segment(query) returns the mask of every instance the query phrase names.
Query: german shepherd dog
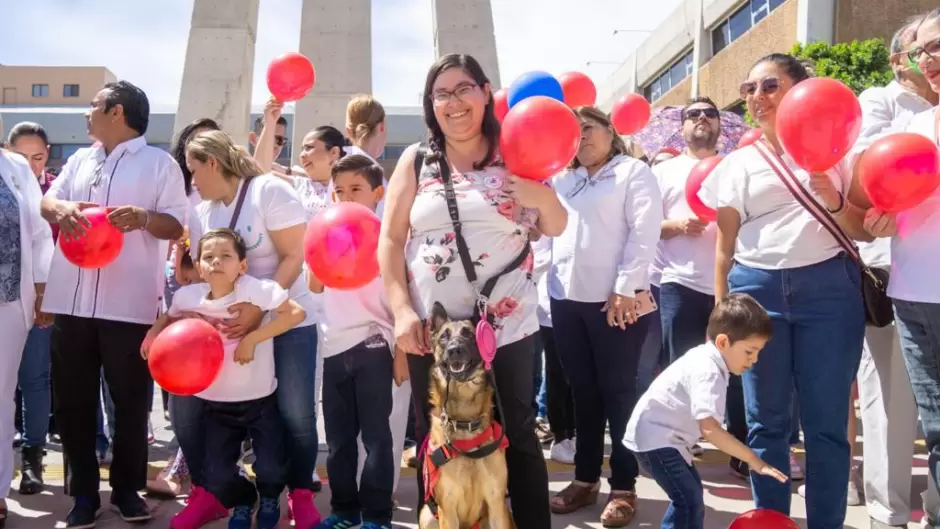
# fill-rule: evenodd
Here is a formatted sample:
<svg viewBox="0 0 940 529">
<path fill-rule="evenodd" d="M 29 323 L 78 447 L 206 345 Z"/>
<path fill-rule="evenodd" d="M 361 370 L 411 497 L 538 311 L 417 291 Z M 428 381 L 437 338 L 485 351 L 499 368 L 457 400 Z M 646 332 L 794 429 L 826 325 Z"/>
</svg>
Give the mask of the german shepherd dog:
<svg viewBox="0 0 940 529">
<path fill-rule="evenodd" d="M 475 326 L 470 320 L 451 320 L 440 303 L 435 303 L 429 319 L 430 346 L 435 357 L 430 379 L 431 426 L 424 457 L 426 486 L 430 498 L 419 515 L 419 529 L 469 529 L 473 528 L 510 529 L 514 527 L 505 497 L 508 479 L 505 458 L 506 441 L 499 426 L 494 420 L 494 388 L 476 343 Z"/>
</svg>

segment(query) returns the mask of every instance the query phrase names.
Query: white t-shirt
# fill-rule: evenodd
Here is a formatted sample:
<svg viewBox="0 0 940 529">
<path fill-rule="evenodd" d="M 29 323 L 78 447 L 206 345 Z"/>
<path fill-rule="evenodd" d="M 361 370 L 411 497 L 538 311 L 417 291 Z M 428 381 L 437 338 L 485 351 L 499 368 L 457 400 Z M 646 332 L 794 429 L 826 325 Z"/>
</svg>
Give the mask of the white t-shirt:
<svg viewBox="0 0 940 529">
<path fill-rule="evenodd" d="M 205 400 L 220 402 L 240 402 L 260 399 L 273 394 L 277 386 L 273 353 L 273 340 L 266 340 L 255 347 L 254 360 L 246 365 L 240 365 L 234 361 L 234 353 L 240 341 L 227 339 L 223 333 L 224 357 L 221 370 L 213 383 L 197 396 Z M 209 284 L 201 283 L 182 287 L 174 296 L 168 315 L 175 318 L 184 312 L 194 312 L 206 317 L 220 320 L 229 319 L 233 316 L 227 312 L 232 305 L 245 302 L 253 304 L 265 311 L 274 310 L 289 299 L 289 294 L 274 281 L 257 279 L 245 274 L 236 281 L 234 292 L 218 300 L 207 299 L 210 289 Z M 269 321 L 270 316 L 265 316 L 264 324 Z"/>
<path fill-rule="evenodd" d="M 730 207 L 739 212 L 741 224 L 737 238 L 734 259 L 747 267 L 763 269 L 787 269 L 817 264 L 833 257 L 844 250 L 836 240 L 793 196 L 774 170 L 761 155 L 756 144 L 729 153 L 704 181 L 699 196 L 709 207 Z M 848 169 L 849 163 L 844 160 L 827 172 L 836 190 L 844 193 L 849 188 L 852 171 Z M 798 167 L 787 154 L 780 156 L 805 189 L 821 204 L 823 200 L 811 191 L 809 174 Z"/>
<path fill-rule="evenodd" d="M 253 178 L 246 196 L 235 228 L 245 240 L 247 247 L 248 274 L 257 278 L 272 279 L 280 263 L 280 258 L 272 241 L 269 232 L 307 224 L 308 214 L 296 193 L 288 183 L 275 176 L 267 174 Z M 212 229 L 228 228 L 237 203 L 237 197 L 241 190 L 242 182 L 236 192 L 236 199 L 226 206 L 222 201 L 203 201 L 196 207 L 190 226 L 192 256 L 195 263 L 197 259 L 198 241 L 202 234 Z M 316 324 L 317 309 L 302 272 L 289 290 L 291 298 L 306 311 L 306 318 L 298 327 Z"/>
<path fill-rule="evenodd" d="M 890 297 L 906 301 L 932 303 L 940 303 L 940 284 L 937 280 L 935 267 L 940 260 L 940 194 L 940 188 L 934 194 L 917 206 L 897 215 L 897 225 L 898 235 L 892 238 L 891 253 L 891 278 L 887 292 Z M 937 134 L 938 108 L 914 116 L 906 131 L 923 135 L 940 144 Z"/>
<path fill-rule="evenodd" d="M 713 295 L 714 291 L 715 252 L 717 233 L 717 223 L 709 223 L 704 232 L 696 237 L 681 234 L 667 240 L 661 240 L 658 245 L 657 258 L 661 257 L 661 283 L 675 283 L 704 294 Z M 686 183 L 693 167 L 702 160 L 682 154 L 653 166 L 652 171 L 656 176 L 662 192 L 664 219 L 687 219 L 696 217 L 685 198 Z"/>
<path fill-rule="evenodd" d="M 693 459 L 690 449 L 702 437 L 698 421 L 712 417 L 720 423 L 723 421 L 729 377 L 729 371 L 721 354 L 713 344 L 707 343 L 692 349 L 671 364 L 657 377 L 639 400 L 630 418 L 623 441 L 624 446 L 635 452 L 645 452 L 665 448 L 676 448 L 690 466 Z"/>
<path fill-rule="evenodd" d="M 321 341 L 319 346 L 323 358 L 334 356 L 344 352 L 365 341 L 378 347 L 389 346 L 393 343 L 394 322 L 381 277 L 377 277 L 373 281 L 361 288 L 354 290 L 340 290 L 326 287 L 322 295 L 324 312 L 319 327 Z"/>
<path fill-rule="evenodd" d="M 538 306 L 537 313 L 540 327 L 552 327 L 550 303 L 550 297 L 548 291 L 548 271 L 551 267 L 552 253 L 552 238 L 543 235 L 540 239 L 532 243 L 532 249 L 534 256 L 533 281 L 536 283 L 538 292 Z"/>
</svg>

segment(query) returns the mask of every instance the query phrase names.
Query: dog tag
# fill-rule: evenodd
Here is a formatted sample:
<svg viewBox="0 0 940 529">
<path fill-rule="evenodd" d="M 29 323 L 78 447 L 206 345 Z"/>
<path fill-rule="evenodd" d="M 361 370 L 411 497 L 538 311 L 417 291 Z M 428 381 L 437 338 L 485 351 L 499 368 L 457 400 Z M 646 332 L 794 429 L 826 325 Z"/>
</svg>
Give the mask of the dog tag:
<svg viewBox="0 0 940 529">
<path fill-rule="evenodd" d="M 475 335 L 478 348 L 487 370 L 491 369 L 492 363 L 496 353 L 496 341 L 495 332 L 491 324 L 484 319 L 481 319 L 476 327 Z"/>
</svg>

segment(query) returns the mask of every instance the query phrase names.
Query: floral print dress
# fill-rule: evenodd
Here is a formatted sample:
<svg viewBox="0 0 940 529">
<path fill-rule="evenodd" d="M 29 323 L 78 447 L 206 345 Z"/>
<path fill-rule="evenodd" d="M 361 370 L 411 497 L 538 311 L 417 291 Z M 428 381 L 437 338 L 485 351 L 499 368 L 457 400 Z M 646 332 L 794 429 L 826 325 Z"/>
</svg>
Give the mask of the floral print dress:
<svg viewBox="0 0 940 529">
<path fill-rule="evenodd" d="M 528 233 L 538 219 L 537 211 L 519 207 L 504 190 L 508 174 L 504 168 L 496 166 L 463 174 L 454 172 L 451 177 L 456 194 L 463 235 L 476 268 L 477 278 L 475 288 L 470 285 L 459 257 L 452 223 L 444 195 L 444 188 L 437 165 L 424 165 L 418 180 L 418 187 L 410 215 L 411 237 L 405 249 L 412 303 L 419 318 L 426 319 L 435 302 L 440 302 L 451 318 L 463 319 L 472 317 L 476 301 L 475 289 L 481 288 L 488 278 L 498 274 L 515 259 L 529 242 Z M 500 277 L 488 302 L 487 313 L 495 317 L 495 326 L 498 348 L 518 341 L 538 331 L 537 307 L 538 303 L 537 289 L 532 277 L 534 257 L 530 254 L 520 267 Z"/>
<path fill-rule="evenodd" d="M 21 268 L 21 248 L 20 207 L 17 198 L 1 177 L 0 180 L 0 303 L 14 302 L 20 300 Z"/>
</svg>

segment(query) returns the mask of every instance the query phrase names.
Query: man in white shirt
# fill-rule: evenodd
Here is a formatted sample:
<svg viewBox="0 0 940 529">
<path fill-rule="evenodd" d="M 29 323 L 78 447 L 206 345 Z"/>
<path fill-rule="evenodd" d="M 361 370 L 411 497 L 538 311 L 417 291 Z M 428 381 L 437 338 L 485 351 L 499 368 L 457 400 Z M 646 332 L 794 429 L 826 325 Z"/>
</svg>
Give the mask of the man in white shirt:
<svg viewBox="0 0 940 529">
<path fill-rule="evenodd" d="M 100 374 L 102 366 L 116 409 L 114 457 L 110 468 L 111 502 L 125 521 L 138 522 L 150 519 L 149 509 L 136 492 L 145 487 L 147 476 L 147 422 L 152 396 L 150 374 L 146 362 L 137 353 L 150 325 L 154 323 L 162 297 L 164 267 L 169 241 L 181 237 L 188 204 L 180 168 L 168 153 L 148 145 L 143 136 L 148 128 L 150 111 L 147 96 L 139 88 L 125 81 L 106 84 L 93 100 L 86 114 L 89 134 L 97 143 L 72 155 L 42 201 L 42 217 L 60 227 L 60 237 L 79 237 L 88 223 L 81 210 L 97 205 L 110 208 L 109 221 L 123 233 L 123 248 L 115 260 L 101 269 L 81 269 L 69 262 L 60 250 L 54 253 L 42 311 L 55 314 L 59 332 L 52 359 L 57 421 L 67 462 L 68 492 L 76 501 L 66 520 L 66 528 L 93 528 L 100 505 L 98 460 L 95 453 L 96 411 L 98 407 Z"/>
</svg>

